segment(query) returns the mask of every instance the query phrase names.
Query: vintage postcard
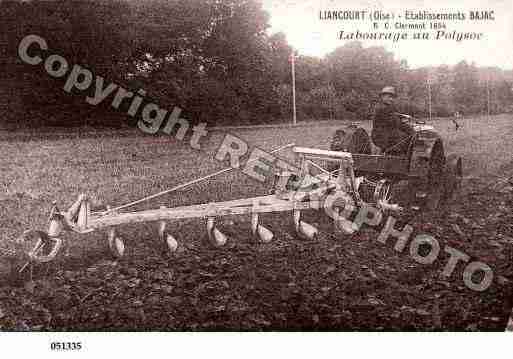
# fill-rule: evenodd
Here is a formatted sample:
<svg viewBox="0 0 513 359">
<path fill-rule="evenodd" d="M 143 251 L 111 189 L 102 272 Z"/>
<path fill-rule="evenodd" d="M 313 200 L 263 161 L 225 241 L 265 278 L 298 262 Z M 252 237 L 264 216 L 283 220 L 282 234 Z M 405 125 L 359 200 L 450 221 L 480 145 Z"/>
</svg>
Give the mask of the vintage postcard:
<svg viewBox="0 0 513 359">
<path fill-rule="evenodd" d="M 169 344 L 187 346 L 179 355 L 215 355 L 220 342 L 237 342 L 240 353 L 253 354 L 282 346 L 305 356 L 318 355 L 301 347 L 316 336 L 323 350 L 342 341 L 360 351 L 381 355 L 381 349 L 364 343 L 376 339 L 369 332 L 466 332 L 467 346 L 446 345 L 478 356 L 483 348 L 472 348 L 473 332 L 498 332 L 503 340 L 513 325 L 513 3 L 503 0 L 422 1 L 366 0 L 2 0 L 0 10 L 0 343 L 39 355 L 111 353 L 142 356 L 150 342 L 160 352 Z M 252 332 L 239 341 L 237 332 Z"/>
</svg>

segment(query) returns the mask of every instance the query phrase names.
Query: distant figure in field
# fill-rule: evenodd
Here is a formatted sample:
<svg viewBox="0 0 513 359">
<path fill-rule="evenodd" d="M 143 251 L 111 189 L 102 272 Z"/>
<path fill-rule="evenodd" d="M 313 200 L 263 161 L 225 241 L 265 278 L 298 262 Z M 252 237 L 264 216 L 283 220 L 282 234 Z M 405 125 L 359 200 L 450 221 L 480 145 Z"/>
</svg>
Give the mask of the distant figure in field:
<svg viewBox="0 0 513 359">
<path fill-rule="evenodd" d="M 374 113 L 372 134 L 371 135 L 374 144 L 379 147 L 382 152 L 394 155 L 407 154 L 409 143 L 408 139 L 414 134 L 414 130 L 406 123 L 405 123 L 396 115 L 397 111 L 395 104 L 396 94 L 394 87 L 388 86 L 383 88 L 380 94 L 380 98 L 381 102 L 376 106 Z"/>
<path fill-rule="evenodd" d="M 453 122 L 455 126 L 455 130 L 457 131 L 458 130 L 460 126 L 458 122 L 458 121 L 461 117 L 461 115 L 459 111 L 456 111 L 454 115 L 454 117 L 452 117 L 452 122 Z"/>
</svg>

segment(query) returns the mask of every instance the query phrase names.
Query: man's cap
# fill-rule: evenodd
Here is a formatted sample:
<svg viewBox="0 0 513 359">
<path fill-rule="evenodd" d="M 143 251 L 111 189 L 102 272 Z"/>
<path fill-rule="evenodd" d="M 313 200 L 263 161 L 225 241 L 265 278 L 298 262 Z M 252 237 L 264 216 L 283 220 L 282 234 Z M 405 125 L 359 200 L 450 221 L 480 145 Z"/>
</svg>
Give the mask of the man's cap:
<svg viewBox="0 0 513 359">
<path fill-rule="evenodd" d="M 389 94 L 395 97 L 396 96 L 396 92 L 394 87 L 390 86 L 387 86 L 383 88 L 380 94 L 382 95 L 387 94 Z"/>
</svg>

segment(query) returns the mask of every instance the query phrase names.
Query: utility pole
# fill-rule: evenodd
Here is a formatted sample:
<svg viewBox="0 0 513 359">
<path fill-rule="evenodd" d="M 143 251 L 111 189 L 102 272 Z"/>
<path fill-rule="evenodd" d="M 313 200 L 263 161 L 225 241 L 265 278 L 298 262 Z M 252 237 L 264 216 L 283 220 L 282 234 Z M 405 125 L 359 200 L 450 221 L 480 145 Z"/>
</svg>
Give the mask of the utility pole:
<svg viewBox="0 0 513 359">
<path fill-rule="evenodd" d="M 412 114 L 411 107 L 411 101 L 410 90 L 409 86 L 406 85 L 405 88 L 405 92 L 407 95 L 407 114 L 411 115 Z"/>
<path fill-rule="evenodd" d="M 328 78 L 327 81 L 328 86 L 329 108 L 329 119 L 333 121 L 336 117 L 336 113 L 335 106 L 336 96 L 331 96 L 333 95 L 331 91 L 334 88 L 331 81 L 333 70 L 333 65 L 330 65 L 330 70 L 328 74 Z"/>
<path fill-rule="evenodd" d="M 432 118 L 432 106 L 431 89 L 431 80 L 429 76 L 428 77 L 427 83 L 428 87 L 428 91 L 429 111 L 429 119 L 431 122 Z"/>
<path fill-rule="evenodd" d="M 290 56 L 291 65 L 292 77 L 292 83 L 293 111 L 293 125 L 296 125 L 297 121 L 296 108 L 296 98 L 295 79 L 295 54 L 293 50 Z"/>
<path fill-rule="evenodd" d="M 488 74 L 487 83 L 486 81 L 487 87 L 487 105 L 488 119 L 490 119 L 491 112 L 490 105 L 490 84 L 489 86 L 490 78 L 490 74 Z"/>
</svg>

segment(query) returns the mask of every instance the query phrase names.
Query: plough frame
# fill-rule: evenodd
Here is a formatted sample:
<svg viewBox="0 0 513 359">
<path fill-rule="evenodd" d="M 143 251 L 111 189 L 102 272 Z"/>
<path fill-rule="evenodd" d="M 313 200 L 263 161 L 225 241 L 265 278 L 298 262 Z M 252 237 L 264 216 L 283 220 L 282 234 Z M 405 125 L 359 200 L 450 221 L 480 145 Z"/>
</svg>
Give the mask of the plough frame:
<svg viewBox="0 0 513 359">
<path fill-rule="evenodd" d="M 23 241 L 28 235 L 39 236 L 36 246 L 28 255 L 30 262 L 48 262 L 54 259 L 62 246 L 61 234 L 68 231 L 84 234 L 107 228 L 107 238 L 110 250 L 115 257 L 123 256 L 125 246 L 122 240 L 116 234 L 115 227 L 126 224 L 150 222 L 157 222 L 159 239 L 168 245 L 170 251 L 176 250 L 179 242 L 166 231 L 167 221 L 196 218 L 206 219 L 208 238 L 213 245 L 222 246 L 228 238 L 215 226 L 215 218 L 230 215 L 251 215 L 251 231 L 253 236 L 263 242 L 269 242 L 273 237 L 272 232 L 259 223 L 259 214 L 274 212 L 292 212 L 295 230 L 300 238 L 314 239 L 319 234 L 315 227 L 301 220 L 301 211 L 309 209 L 321 209 L 325 198 L 330 194 L 335 193 L 344 199 L 345 204 L 357 207 L 364 204 L 358 193 L 359 181 L 355 176 L 353 166 L 354 162 L 351 153 L 299 147 L 293 148 L 300 169 L 299 173 L 281 172 L 276 175 L 274 194 L 249 198 L 168 208 L 162 207 L 155 209 L 132 212 L 120 212 L 109 207 L 104 212 L 91 212 L 91 200 L 82 193 L 74 204 L 65 212 L 61 212 L 54 202 L 50 215 L 48 232 L 28 231 L 17 241 Z M 315 164 L 316 160 L 337 164 L 337 176 Z M 382 193 L 378 190 L 375 194 L 375 201 L 382 206 L 387 206 L 386 198 L 381 198 Z M 314 166 L 320 169 L 320 174 L 313 176 L 309 173 Z M 346 233 L 353 233 L 354 229 L 341 226 Z M 46 247 L 46 254 L 37 253 Z"/>
</svg>

